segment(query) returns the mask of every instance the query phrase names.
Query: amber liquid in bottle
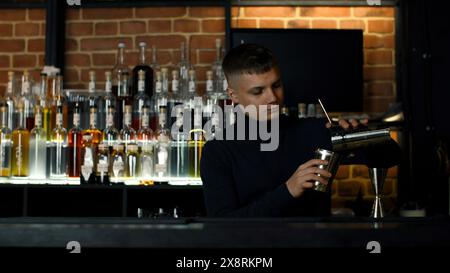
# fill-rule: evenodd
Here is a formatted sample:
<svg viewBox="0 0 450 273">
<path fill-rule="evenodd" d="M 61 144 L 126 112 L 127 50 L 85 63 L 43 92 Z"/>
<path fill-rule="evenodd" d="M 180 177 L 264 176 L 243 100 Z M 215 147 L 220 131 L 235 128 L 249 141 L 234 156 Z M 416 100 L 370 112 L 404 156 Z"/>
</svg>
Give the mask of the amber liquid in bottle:
<svg viewBox="0 0 450 273">
<path fill-rule="evenodd" d="M 69 132 L 68 137 L 69 154 L 68 163 L 68 172 L 69 177 L 79 177 L 81 169 L 81 156 L 82 136 L 82 132 L 79 127 L 80 121 L 80 114 L 78 106 L 76 106 L 73 118 L 73 122 L 74 126 Z"/>
<path fill-rule="evenodd" d="M 19 178 L 24 178 L 29 176 L 29 147 L 30 135 L 29 131 L 25 128 L 24 124 L 23 115 L 23 108 L 19 112 L 19 126 L 13 131 L 12 136 L 13 145 L 12 146 L 12 176 Z"/>
</svg>

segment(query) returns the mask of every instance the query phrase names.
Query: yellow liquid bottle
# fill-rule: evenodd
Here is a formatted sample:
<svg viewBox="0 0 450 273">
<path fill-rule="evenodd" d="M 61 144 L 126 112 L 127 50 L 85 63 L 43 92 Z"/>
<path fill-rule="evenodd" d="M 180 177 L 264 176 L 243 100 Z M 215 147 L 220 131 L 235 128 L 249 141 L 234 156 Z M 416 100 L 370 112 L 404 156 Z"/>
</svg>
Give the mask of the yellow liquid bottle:
<svg viewBox="0 0 450 273">
<path fill-rule="evenodd" d="M 19 109 L 19 126 L 13 131 L 12 136 L 12 171 L 12 176 L 16 178 L 25 178 L 29 176 L 29 147 L 30 135 L 29 131 L 25 128 L 24 123 L 24 118 L 23 109 Z"/>
</svg>

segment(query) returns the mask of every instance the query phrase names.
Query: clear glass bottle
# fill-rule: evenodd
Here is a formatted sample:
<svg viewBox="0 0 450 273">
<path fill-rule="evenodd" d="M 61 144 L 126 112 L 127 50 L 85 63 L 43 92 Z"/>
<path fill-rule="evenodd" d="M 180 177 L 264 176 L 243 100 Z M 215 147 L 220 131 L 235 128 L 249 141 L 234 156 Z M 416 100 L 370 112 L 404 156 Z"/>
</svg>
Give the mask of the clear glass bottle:
<svg viewBox="0 0 450 273">
<path fill-rule="evenodd" d="M 141 149 L 140 159 L 141 171 L 140 176 L 141 180 L 146 181 L 151 179 L 154 175 L 154 146 L 152 145 L 143 145 Z"/>
<path fill-rule="evenodd" d="M 137 144 L 130 144 L 126 153 L 126 165 L 127 163 L 126 170 L 126 174 L 127 178 L 134 180 L 138 179 L 141 175 L 140 161 Z"/>
<path fill-rule="evenodd" d="M 138 88 L 137 93 L 134 97 L 133 104 L 133 126 L 132 126 L 135 130 L 139 130 L 140 128 L 140 122 L 139 124 L 140 115 L 142 112 L 143 107 L 150 107 L 150 97 L 146 94 L 145 90 L 146 84 L 145 85 L 146 79 L 146 75 L 143 69 L 138 72 L 139 81 L 138 79 Z"/>
<path fill-rule="evenodd" d="M 68 176 L 72 178 L 79 177 L 81 170 L 81 159 L 82 139 L 83 133 L 80 127 L 80 108 L 78 103 L 75 104 L 73 119 L 73 127 L 69 130 L 68 139 Z"/>
<path fill-rule="evenodd" d="M 156 71 L 158 71 L 160 70 L 160 66 L 157 60 L 157 49 L 155 45 L 153 45 L 152 48 L 152 63 L 151 61 L 150 66 L 153 70 L 154 75 L 155 75 Z M 153 81 L 155 78 L 153 75 Z"/>
<path fill-rule="evenodd" d="M 159 121 L 159 127 L 156 133 L 156 144 L 154 154 L 155 157 L 154 162 L 155 163 L 154 170 L 155 175 L 159 178 L 169 177 L 169 170 L 170 142 L 170 133 L 166 126 L 166 119 L 165 121 L 166 113 L 166 107 L 161 106 L 159 112 L 160 116 Z"/>
<path fill-rule="evenodd" d="M 81 160 L 81 167 L 80 184 L 95 184 L 96 181 L 95 176 L 95 150 L 92 144 L 92 137 L 89 133 L 85 135 L 84 134 L 82 139 Z"/>
<path fill-rule="evenodd" d="M 157 71 L 156 73 L 155 80 L 155 90 L 154 88 L 155 93 L 151 99 L 151 103 L 152 109 L 150 113 L 150 125 L 151 129 L 155 131 L 157 129 L 158 125 L 158 121 L 157 121 L 159 113 L 159 109 L 160 103 L 163 103 L 163 100 L 159 97 L 161 97 L 162 89 L 162 76 L 161 71 Z"/>
<path fill-rule="evenodd" d="M 102 98 L 101 107 L 99 111 L 98 126 L 99 130 L 104 130 L 106 127 L 106 118 L 108 110 L 108 108 L 113 107 L 115 110 L 116 106 L 116 98 L 112 92 L 112 73 L 108 71 L 106 72 L 105 73 L 105 80 L 106 78 L 105 87 L 105 94 Z"/>
<path fill-rule="evenodd" d="M 16 110 L 16 101 L 14 96 L 15 94 L 14 93 L 16 89 L 16 85 L 15 72 L 10 71 L 9 73 L 8 71 L 8 80 L 6 92 L 4 99 L 4 103 L 7 107 L 7 113 L 6 111 L 7 119 L 7 126 L 10 130 L 14 130 L 17 126 L 17 120 L 16 122 L 17 117 Z"/>
<path fill-rule="evenodd" d="M 203 101 L 204 105 L 203 112 L 203 125 L 209 120 L 211 119 L 213 110 L 215 105 L 217 104 L 217 99 L 216 94 L 214 91 L 213 71 L 207 71 L 206 74 L 206 91 L 204 95 Z"/>
<path fill-rule="evenodd" d="M 170 173 L 172 177 L 189 177 L 189 163 L 188 144 L 187 140 L 188 140 L 187 134 L 181 131 L 181 132 L 176 133 L 175 137 L 173 138 L 171 142 L 170 169 Z"/>
<path fill-rule="evenodd" d="M 181 92 L 185 94 L 188 92 L 189 70 L 191 70 L 191 65 L 189 62 L 188 57 L 188 53 L 187 55 L 188 50 L 185 43 L 183 42 L 182 41 L 180 48 L 180 61 L 178 65 L 178 67 L 180 78 L 180 88 Z"/>
<path fill-rule="evenodd" d="M 0 134 L 0 177 L 5 178 L 9 178 L 11 175 L 11 140 L 12 136 L 11 131 L 8 127 L 8 106 L 0 106 L 1 123 Z"/>
<path fill-rule="evenodd" d="M 123 74 L 126 74 L 125 73 L 129 75 L 129 69 L 125 61 L 125 43 L 120 42 L 122 43 L 118 43 L 118 46 L 116 60 L 116 64 L 114 68 L 113 69 L 112 78 L 113 76 L 113 85 L 112 90 L 113 94 L 117 97 L 119 93 L 123 92 L 123 90 L 121 91 L 118 90 L 123 88 Z"/>
<path fill-rule="evenodd" d="M 25 70 L 22 77 L 21 95 L 18 102 L 23 108 L 24 110 L 25 121 L 26 127 L 30 132 L 34 127 L 34 109 L 35 101 L 34 97 L 31 93 L 32 85 L 32 80 L 28 71 L 26 70 Z"/>
<path fill-rule="evenodd" d="M 50 179 L 56 179 L 65 178 L 67 175 L 67 130 L 63 126 L 63 110 L 62 106 L 57 106 L 55 121 L 56 127 L 53 129 L 52 134 L 50 150 Z"/>
<path fill-rule="evenodd" d="M 307 107 L 305 103 L 298 103 L 298 118 L 301 119 L 307 118 L 307 111 L 306 107 Z"/>
<path fill-rule="evenodd" d="M 40 106 L 35 106 L 35 127 L 31 130 L 30 137 L 30 154 L 29 158 L 30 164 L 30 178 L 35 179 L 47 179 L 46 163 L 47 165 L 47 146 L 46 142 L 47 138 L 45 130 L 42 127 L 42 110 Z"/>
<path fill-rule="evenodd" d="M 131 127 L 132 113 L 132 107 L 130 106 L 126 106 L 125 108 L 123 125 L 124 124 L 123 128 L 120 132 L 120 140 L 125 146 L 125 153 L 129 152 L 128 151 L 128 145 L 135 142 L 136 140 L 136 131 Z"/>
<path fill-rule="evenodd" d="M 111 183 L 118 183 L 123 182 L 125 174 L 126 157 L 125 156 L 124 149 L 124 145 L 120 143 L 115 143 L 113 153 L 111 159 L 111 170 L 110 177 Z"/>
<path fill-rule="evenodd" d="M 108 108 L 107 117 L 107 121 L 106 128 L 103 132 L 103 140 L 110 148 L 111 149 L 116 143 L 119 138 L 119 133 L 117 129 L 115 128 L 114 123 L 114 115 L 115 111 L 113 107 L 109 107 L 111 108 Z"/>
<path fill-rule="evenodd" d="M 109 149 L 107 145 L 108 144 L 102 143 L 98 146 L 98 150 L 96 158 L 97 165 L 96 170 L 96 180 L 97 184 L 109 185 L 110 183 L 109 173 L 110 169 L 110 158 Z"/>
<path fill-rule="evenodd" d="M 129 74 L 127 73 L 123 73 L 122 77 L 123 81 L 122 87 L 118 90 L 119 92 L 117 98 L 116 120 L 116 124 L 117 128 L 123 128 L 124 115 L 125 109 L 128 106 L 132 106 L 133 102 L 133 98 L 130 93 L 129 84 Z"/>
<path fill-rule="evenodd" d="M 221 39 L 216 39 L 216 59 L 212 66 L 213 78 L 214 83 L 213 84 L 214 93 L 218 94 L 223 92 L 224 83 L 225 77 L 222 66 L 222 46 Z"/>
<path fill-rule="evenodd" d="M 177 70 L 173 70 L 172 72 L 171 89 L 171 96 L 169 97 L 168 106 L 168 128 L 172 128 L 173 124 L 176 122 L 177 118 L 181 116 L 182 114 L 182 108 L 176 106 L 183 104 L 183 98 L 182 93 L 179 92 L 179 71 Z M 173 109 L 177 109 L 177 113 L 172 113 Z"/>
<path fill-rule="evenodd" d="M 134 98 L 139 91 L 139 85 L 144 90 L 146 95 L 150 98 L 153 94 L 153 82 L 154 72 L 151 66 L 148 65 L 146 59 L 146 52 L 147 44 L 144 42 L 139 42 L 139 62 L 133 69 L 133 86 L 132 91 L 133 89 L 132 95 Z M 139 75 L 140 71 L 144 71 L 144 76 L 142 77 Z M 143 83 L 139 83 L 140 79 L 143 78 Z M 135 128 L 136 130 L 139 128 Z"/>
<path fill-rule="evenodd" d="M 194 125 L 192 131 L 191 129 L 188 143 L 189 149 L 189 171 L 190 177 L 199 178 L 200 176 L 200 163 L 203 147 L 205 143 L 205 133 L 202 127 L 202 114 L 201 99 L 196 98 L 194 105 Z"/>
<path fill-rule="evenodd" d="M 149 144 L 153 141 L 153 136 L 154 138 L 153 131 L 149 126 L 149 107 L 143 107 L 142 110 L 140 117 L 140 121 L 141 125 L 139 130 L 137 134 L 137 138 L 138 144 L 141 148 L 142 147 Z"/>
<path fill-rule="evenodd" d="M 94 147 L 95 148 L 100 144 L 98 143 L 102 142 L 103 138 L 102 132 L 97 128 L 97 108 L 96 106 L 92 106 L 89 110 L 89 127 L 85 130 L 83 131 L 83 135 L 88 134 L 92 136 L 92 140 L 91 140 Z"/>
<path fill-rule="evenodd" d="M 29 151 L 30 135 L 29 131 L 25 128 L 24 112 L 23 108 L 18 107 L 18 125 L 12 134 L 12 177 L 17 178 L 27 178 L 29 175 Z"/>
<path fill-rule="evenodd" d="M 99 106 L 99 99 L 96 93 L 96 75 L 95 71 L 90 71 L 89 74 L 88 93 L 88 98 L 86 102 L 85 112 L 89 112 L 90 107 L 92 107 L 94 106 L 98 108 Z"/>
</svg>

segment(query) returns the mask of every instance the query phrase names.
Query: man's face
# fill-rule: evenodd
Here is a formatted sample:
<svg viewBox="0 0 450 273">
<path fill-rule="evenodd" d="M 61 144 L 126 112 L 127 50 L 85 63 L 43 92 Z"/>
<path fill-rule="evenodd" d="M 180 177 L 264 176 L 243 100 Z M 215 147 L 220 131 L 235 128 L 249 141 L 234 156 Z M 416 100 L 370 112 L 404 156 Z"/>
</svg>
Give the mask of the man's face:
<svg viewBox="0 0 450 273">
<path fill-rule="evenodd" d="M 244 74 L 234 77 L 230 80 L 228 92 L 234 103 L 245 107 L 253 104 L 258 110 L 261 105 L 268 106 L 275 105 L 279 106 L 282 105 L 284 97 L 284 93 L 279 69 L 272 68 L 270 71 L 262 74 Z M 270 119 L 272 114 L 276 115 L 279 113 L 272 113 L 269 108 L 268 113 L 260 113 L 262 114 L 256 118 L 260 119 Z"/>
</svg>

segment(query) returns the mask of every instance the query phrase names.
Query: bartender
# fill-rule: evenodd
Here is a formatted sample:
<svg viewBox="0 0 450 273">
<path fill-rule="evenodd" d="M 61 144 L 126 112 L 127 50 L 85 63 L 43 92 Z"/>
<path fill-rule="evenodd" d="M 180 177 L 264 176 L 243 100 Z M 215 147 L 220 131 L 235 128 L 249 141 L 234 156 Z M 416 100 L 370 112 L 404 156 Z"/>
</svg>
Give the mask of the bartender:
<svg viewBox="0 0 450 273">
<path fill-rule="evenodd" d="M 261 151 L 261 144 L 268 141 L 259 136 L 255 139 L 249 137 L 248 130 L 243 140 L 212 140 L 207 142 L 202 153 L 200 173 L 203 183 L 206 208 L 208 216 L 217 217 L 275 217 L 330 216 L 331 206 L 330 190 L 326 193 L 312 191 L 314 180 L 326 185 L 332 174 L 317 167 L 321 164 L 328 164 L 325 161 L 313 159 L 315 150 L 319 148 L 332 150 L 331 135 L 327 124 L 321 119 L 296 119 L 278 115 L 277 107 L 270 107 L 283 105 L 284 94 L 280 68 L 272 52 L 263 46 L 252 44 L 241 44 L 228 52 L 223 61 L 223 68 L 228 84 L 228 94 L 238 109 L 244 109 L 248 106 L 269 106 L 270 110 L 245 115 L 246 124 L 256 120 L 260 127 L 262 122 L 270 122 L 276 118 L 279 125 L 277 148 L 271 151 Z M 356 120 L 345 121 L 341 120 L 340 125 L 345 129 L 359 125 Z M 234 125 L 234 130 L 242 129 Z M 246 125 L 245 129 L 253 129 Z"/>
</svg>

